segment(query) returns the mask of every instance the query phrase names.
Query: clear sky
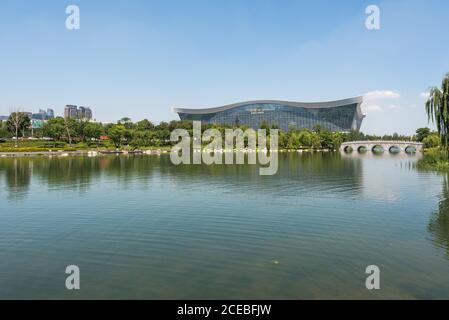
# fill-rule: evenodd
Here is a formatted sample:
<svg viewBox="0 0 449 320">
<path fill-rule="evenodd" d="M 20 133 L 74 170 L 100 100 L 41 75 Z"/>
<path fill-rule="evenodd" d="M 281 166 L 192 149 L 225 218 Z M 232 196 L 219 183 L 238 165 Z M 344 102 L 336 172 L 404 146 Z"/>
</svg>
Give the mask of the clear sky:
<svg viewBox="0 0 449 320">
<path fill-rule="evenodd" d="M 362 95 L 367 97 L 363 107 L 367 116 L 361 130 L 368 133 L 413 133 L 416 128 L 428 125 L 424 110 L 425 94 L 429 86 L 440 85 L 442 76 L 449 71 L 449 44 L 448 25 L 449 0 L 336 1 L 264 0 L 129 0 L 125 1 L 73 0 L 2 0 L 0 6 L 0 114 L 7 114 L 12 110 L 36 111 L 40 108 L 52 108 L 61 116 L 66 104 L 91 106 L 97 121 L 112 122 L 126 115 L 133 120 L 147 118 L 155 122 L 179 118 L 171 112 L 171 107 L 203 108 L 256 99 L 290 100 L 307 102 L 333 100 Z M 365 8 L 372 3 L 380 8 L 380 30 L 365 29 Z M 81 30 L 67 30 L 65 8 L 72 4 L 79 5 Z"/>
</svg>

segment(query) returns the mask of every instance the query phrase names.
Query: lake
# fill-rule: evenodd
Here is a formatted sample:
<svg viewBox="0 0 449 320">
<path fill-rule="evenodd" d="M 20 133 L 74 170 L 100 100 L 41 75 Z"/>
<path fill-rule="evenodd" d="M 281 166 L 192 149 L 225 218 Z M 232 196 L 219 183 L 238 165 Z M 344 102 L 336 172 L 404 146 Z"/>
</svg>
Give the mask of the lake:
<svg viewBox="0 0 449 320">
<path fill-rule="evenodd" d="M 168 156 L 129 156 L 0 158 L 0 298 L 63 299 L 97 298 L 180 299 L 402 299 L 449 298 L 449 189 L 446 175 L 430 172 L 420 172 L 415 169 L 416 156 L 400 155 L 395 156 L 345 155 L 322 153 L 295 153 L 279 154 L 279 170 L 275 176 L 259 176 L 258 165 L 172 165 Z M 81 290 L 71 292 L 65 288 L 65 267 L 77 264 L 81 275 Z M 373 264 L 380 268 L 381 290 L 365 289 L 365 268 Z"/>
</svg>

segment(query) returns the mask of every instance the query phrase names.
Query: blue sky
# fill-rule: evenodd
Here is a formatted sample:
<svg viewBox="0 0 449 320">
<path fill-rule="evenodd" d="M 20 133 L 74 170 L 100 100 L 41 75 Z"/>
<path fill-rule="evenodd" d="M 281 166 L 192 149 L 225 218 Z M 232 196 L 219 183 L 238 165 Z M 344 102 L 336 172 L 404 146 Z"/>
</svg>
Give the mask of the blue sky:
<svg viewBox="0 0 449 320">
<path fill-rule="evenodd" d="M 147 118 L 155 122 L 177 119 L 170 107 L 203 108 L 256 99 L 271 99 L 301 101 L 326 101 L 362 95 L 367 97 L 363 107 L 367 116 L 361 130 L 368 133 L 413 133 L 417 127 L 427 126 L 427 119 L 424 111 L 425 93 L 430 85 L 439 85 L 444 74 L 449 71 L 448 1 L 401 0 L 379 1 L 217 0 L 67 1 L 63 0 L 41 1 L 3 0 L 0 5 L 0 115 L 15 109 L 35 111 L 40 108 L 54 107 L 56 114 L 62 114 L 65 103 L 92 107 L 95 119 L 107 122 L 128 116 L 135 120 Z M 65 27 L 65 7 L 72 4 L 78 5 L 81 12 L 81 29 L 69 31 Z M 381 30 L 365 29 L 365 8 L 371 4 L 379 5 Z"/>
</svg>

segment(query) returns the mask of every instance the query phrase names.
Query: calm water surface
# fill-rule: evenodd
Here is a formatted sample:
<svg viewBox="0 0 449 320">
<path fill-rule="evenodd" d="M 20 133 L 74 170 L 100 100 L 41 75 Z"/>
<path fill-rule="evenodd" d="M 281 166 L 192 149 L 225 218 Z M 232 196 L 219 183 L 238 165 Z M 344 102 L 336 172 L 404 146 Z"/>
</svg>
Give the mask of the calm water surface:
<svg viewBox="0 0 449 320">
<path fill-rule="evenodd" d="M 325 154 L 295 154 L 280 154 L 278 175 L 259 176 L 257 166 L 173 166 L 167 156 L 120 156 L 45 158 L 0 158 L 0 298 L 207 298 L 270 298 L 274 299 L 361 298 L 449 298 L 449 191 L 445 175 L 414 170 L 415 156 L 345 156 Z M 76 292 L 65 290 L 65 267 L 73 263 L 81 268 L 81 290 Z M 373 292 L 365 289 L 365 267 L 373 263 L 381 268 L 381 290 Z"/>
</svg>

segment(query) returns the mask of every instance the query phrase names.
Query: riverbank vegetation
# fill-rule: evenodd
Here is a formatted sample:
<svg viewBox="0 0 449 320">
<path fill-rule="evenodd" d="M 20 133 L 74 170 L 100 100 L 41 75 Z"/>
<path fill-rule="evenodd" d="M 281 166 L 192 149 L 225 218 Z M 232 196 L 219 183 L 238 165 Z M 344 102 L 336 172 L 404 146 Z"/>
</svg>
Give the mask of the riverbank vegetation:
<svg viewBox="0 0 449 320">
<path fill-rule="evenodd" d="M 449 73 L 443 78 L 441 88 L 437 87 L 430 88 L 429 96 L 425 106 L 428 117 L 428 121 L 434 123 L 437 129 L 436 133 L 423 132 L 428 134 L 423 141 L 425 147 L 424 158 L 417 163 L 418 168 L 430 170 L 449 170 Z"/>
<path fill-rule="evenodd" d="M 424 157 L 417 162 L 417 168 L 424 170 L 449 171 L 449 162 L 447 156 L 446 150 L 440 147 L 435 147 L 433 148 L 429 148 L 424 150 Z"/>
<path fill-rule="evenodd" d="M 45 151 L 56 149 L 68 151 L 75 150 L 101 150 L 116 149 L 127 150 L 166 149 L 171 148 L 170 133 L 175 129 L 185 129 L 192 133 L 192 121 L 180 121 L 162 122 L 156 125 L 146 119 L 134 123 L 128 118 L 123 118 L 115 123 L 101 124 L 103 123 L 88 122 L 58 117 L 47 121 L 42 128 L 31 129 L 29 119 L 24 115 L 14 113 L 9 120 L 0 123 L 0 152 L 18 152 Z M 402 136 L 397 134 L 380 136 L 368 135 L 355 131 L 347 133 L 333 132 L 327 130 L 317 125 L 313 130 L 307 129 L 297 129 L 293 127 L 287 132 L 279 129 L 279 148 L 295 150 L 303 149 L 316 150 L 338 150 L 341 144 L 347 141 L 364 140 L 414 140 L 413 136 Z M 202 131 L 212 128 L 218 129 L 224 135 L 225 129 L 236 128 L 224 125 L 203 124 Z M 263 124 L 261 129 L 266 129 L 268 134 L 271 129 L 277 129 L 277 127 Z M 14 119 L 20 119 L 15 126 L 11 120 Z M 248 127 L 240 126 L 244 132 Z M 15 139 L 17 133 L 19 139 Z"/>
<path fill-rule="evenodd" d="M 192 133 L 192 121 L 180 121 L 162 122 L 155 124 L 146 119 L 133 123 L 130 118 L 123 118 L 115 123 L 106 124 L 58 117 L 48 120 L 41 128 L 33 128 L 27 114 L 19 112 L 13 112 L 7 121 L 0 121 L 0 152 L 25 152 L 57 150 L 71 151 L 80 150 L 128 150 L 169 149 L 173 144 L 170 140 L 170 134 L 175 129 L 184 129 Z M 341 132 L 331 132 L 319 126 L 309 129 L 298 129 L 294 127 L 287 131 L 279 130 L 279 139 L 278 148 L 286 150 L 324 150 L 333 151 L 338 150 L 343 142 L 354 141 L 386 140 L 423 142 L 425 149 L 424 158 L 419 165 L 424 168 L 432 168 L 444 170 L 449 169 L 449 153 L 448 149 L 449 139 L 449 74 L 444 77 L 441 88 L 431 88 L 429 97 L 426 104 L 426 110 L 430 121 L 436 124 L 437 131 L 433 132 L 428 128 L 419 128 L 414 135 L 410 136 L 395 134 L 381 136 L 371 135 L 355 131 L 345 133 Z M 218 129 L 224 136 L 225 129 L 236 129 L 228 125 L 202 124 L 202 131 L 212 128 Z M 266 130 L 279 129 L 275 125 L 270 127 L 266 124 L 262 124 L 261 128 Z M 248 127 L 240 126 L 244 132 Z"/>
</svg>

